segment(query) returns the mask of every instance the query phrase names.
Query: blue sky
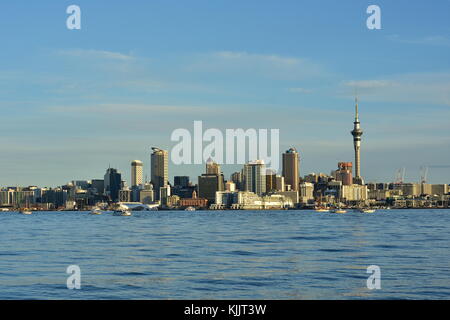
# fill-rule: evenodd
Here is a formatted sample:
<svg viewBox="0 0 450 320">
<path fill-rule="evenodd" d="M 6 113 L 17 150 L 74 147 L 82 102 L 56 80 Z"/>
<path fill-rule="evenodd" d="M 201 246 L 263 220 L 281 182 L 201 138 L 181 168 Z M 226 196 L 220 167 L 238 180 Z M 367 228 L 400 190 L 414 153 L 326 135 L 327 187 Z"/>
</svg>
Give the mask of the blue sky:
<svg viewBox="0 0 450 320">
<path fill-rule="evenodd" d="M 170 141 L 171 132 L 178 127 L 192 130 L 194 120 L 202 120 L 205 128 L 280 128 L 281 151 L 295 145 L 301 154 L 301 174 L 332 171 L 339 161 L 353 161 L 352 130 L 355 87 L 359 95 L 362 127 L 365 131 L 362 144 L 362 173 L 367 181 L 392 181 L 398 168 L 406 167 L 406 181 L 418 181 L 421 165 L 450 165 L 450 1 L 267 1 L 193 1 L 19 1 L 0 4 L 0 111 L 0 185 L 28 185 L 57 186 L 72 180 L 101 178 L 109 165 L 118 168 L 129 181 L 131 159 L 142 159 L 149 176 L 149 147 L 156 145 L 170 150 L 175 143 Z M 66 7 L 72 4 L 80 5 L 82 13 L 82 30 L 66 29 Z M 366 8 L 373 3 L 381 7 L 382 30 L 368 30 Z M 169 175 L 190 175 L 194 182 L 204 166 L 171 166 Z M 450 168 L 431 168 L 429 173 L 430 183 L 450 183 Z M 226 176 L 240 167 L 224 166 Z"/>
</svg>

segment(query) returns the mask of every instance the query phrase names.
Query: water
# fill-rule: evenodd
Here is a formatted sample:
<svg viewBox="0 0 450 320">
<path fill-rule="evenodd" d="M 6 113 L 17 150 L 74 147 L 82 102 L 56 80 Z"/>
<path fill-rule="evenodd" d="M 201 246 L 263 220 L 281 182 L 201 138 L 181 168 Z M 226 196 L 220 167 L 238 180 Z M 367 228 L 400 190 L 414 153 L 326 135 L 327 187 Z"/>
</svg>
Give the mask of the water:
<svg viewBox="0 0 450 320">
<path fill-rule="evenodd" d="M 134 213 L 130 218 L 106 214 L 95 216 L 82 212 L 40 212 L 27 216 L 16 213 L 0 213 L 0 299 L 450 299 L 450 210 L 380 210 L 373 214 L 350 213 L 344 214 L 317 213 L 312 211 L 167 211 Z M 74 264 L 81 268 L 81 290 L 69 290 L 66 286 L 66 267 Z M 366 284 L 368 276 L 366 269 L 369 265 L 378 265 L 381 269 L 381 290 L 368 290 Z"/>
</svg>

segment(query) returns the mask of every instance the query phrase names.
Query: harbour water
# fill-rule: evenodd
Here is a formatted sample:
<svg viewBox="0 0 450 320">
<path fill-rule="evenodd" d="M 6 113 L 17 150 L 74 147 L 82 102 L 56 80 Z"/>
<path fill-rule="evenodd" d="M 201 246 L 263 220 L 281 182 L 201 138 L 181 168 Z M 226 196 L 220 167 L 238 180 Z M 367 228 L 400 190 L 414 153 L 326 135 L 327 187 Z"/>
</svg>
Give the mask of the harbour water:
<svg viewBox="0 0 450 320">
<path fill-rule="evenodd" d="M 16 213 L 0 213 L 0 299 L 450 299 L 450 210 L 380 210 L 372 214 L 355 213 L 337 214 L 308 211 L 177 211 L 135 212 L 129 217 L 114 216 L 109 214 L 90 215 L 86 212 L 37 212 L 27 216 Z M 81 270 L 81 290 L 68 290 L 66 267 L 77 264 Z M 367 268 L 372 264 L 381 268 L 381 290 L 368 290 L 366 283 L 368 277 Z"/>
</svg>

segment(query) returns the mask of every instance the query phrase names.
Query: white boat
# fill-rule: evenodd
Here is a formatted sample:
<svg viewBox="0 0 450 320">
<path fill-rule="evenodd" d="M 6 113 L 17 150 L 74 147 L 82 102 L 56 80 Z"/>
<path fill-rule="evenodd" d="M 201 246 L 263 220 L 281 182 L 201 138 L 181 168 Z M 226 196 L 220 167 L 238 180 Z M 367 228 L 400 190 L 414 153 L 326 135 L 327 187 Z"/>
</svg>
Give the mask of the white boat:
<svg viewBox="0 0 450 320">
<path fill-rule="evenodd" d="M 114 210 L 114 215 L 123 216 L 131 216 L 131 210 L 127 209 L 116 209 L 118 210 Z"/>
<path fill-rule="evenodd" d="M 343 209 L 338 208 L 331 211 L 333 213 L 343 214 L 348 212 L 347 211 Z"/>
<path fill-rule="evenodd" d="M 194 207 L 190 206 L 186 208 L 185 207 L 185 211 L 196 211 L 196 209 Z"/>
<path fill-rule="evenodd" d="M 377 210 L 373 209 L 366 208 L 363 208 L 359 209 L 359 212 L 362 213 L 373 213 Z"/>
<path fill-rule="evenodd" d="M 20 210 L 20 213 L 26 215 L 31 215 L 32 213 L 33 212 L 27 209 L 22 209 L 24 210 Z"/>
<path fill-rule="evenodd" d="M 90 214 L 95 215 L 99 215 L 103 213 L 101 209 L 97 207 L 95 208 L 93 208 L 90 213 Z"/>
<path fill-rule="evenodd" d="M 330 210 L 326 208 L 322 207 L 318 207 L 314 210 L 317 212 L 329 212 Z"/>
</svg>

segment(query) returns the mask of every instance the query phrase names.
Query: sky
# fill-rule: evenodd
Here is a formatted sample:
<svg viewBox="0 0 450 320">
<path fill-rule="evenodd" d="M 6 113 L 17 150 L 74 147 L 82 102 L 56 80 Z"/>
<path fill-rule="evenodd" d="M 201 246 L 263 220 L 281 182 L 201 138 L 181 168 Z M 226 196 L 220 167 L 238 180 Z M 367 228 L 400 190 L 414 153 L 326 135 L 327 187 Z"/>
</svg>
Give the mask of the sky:
<svg viewBox="0 0 450 320">
<path fill-rule="evenodd" d="M 355 91 L 358 96 L 362 130 L 361 172 L 366 181 L 392 182 L 398 168 L 406 168 L 405 181 L 416 182 L 420 179 L 420 166 L 430 166 L 428 177 L 430 183 L 450 183 L 450 0 L 347 1 L 197 0 L 175 1 L 108 1 L 104 0 L 34 1 L 17 0 L 0 3 L 0 186 L 58 186 L 73 180 L 101 179 L 109 166 L 117 168 L 130 183 L 130 161 L 137 159 L 144 161 L 144 173 L 150 177 L 150 146 L 171 150 L 176 143 L 170 140 L 171 133 L 179 127 L 193 131 L 193 121 L 202 120 L 204 128 L 233 129 L 280 129 L 280 153 L 293 145 L 300 152 L 300 175 L 316 172 L 331 173 L 340 161 L 353 161 L 353 144 L 350 132 L 353 128 Z M 203 165 L 176 165 L 169 163 L 170 180 L 176 175 L 188 175 L 195 182 L 204 169 Z M 66 8 L 73 3 L 81 7 L 81 30 L 68 30 Z M 381 30 L 369 30 L 366 25 L 368 6 L 374 4 L 381 8 Z M 225 164 L 222 168 L 227 177 L 242 166 Z"/>
</svg>

